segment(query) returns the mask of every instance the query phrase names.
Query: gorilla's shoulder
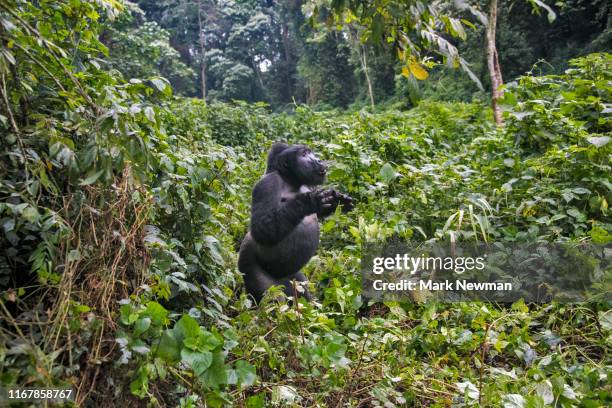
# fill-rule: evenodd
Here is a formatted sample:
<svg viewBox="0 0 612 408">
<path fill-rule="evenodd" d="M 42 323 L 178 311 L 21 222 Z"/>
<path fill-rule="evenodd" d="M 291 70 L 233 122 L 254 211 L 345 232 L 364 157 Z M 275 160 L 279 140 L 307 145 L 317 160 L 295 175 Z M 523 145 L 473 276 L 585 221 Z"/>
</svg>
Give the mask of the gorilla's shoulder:
<svg viewBox="0 0 612 408">
<path fill-rule="evenodd" d="M 253 197 L 261 195 L 269 195 L 273 192 L 279 191 L 284 183 L 282 176 L 276 171 L 271 171 L 273 172 L 266 173 L 258 182 L 255 186 L 252 193 Z"/>
<path fill-rule="evenodd" d="M 267 186 L 271 187 L 278 186 L 284 183 L 284 181 L 282 177 L 277 171 L 272 171 L 274 172 L 267 173 L 260 179 L 255 187 L 256 188 L 259 186 Z"/>
</svg>

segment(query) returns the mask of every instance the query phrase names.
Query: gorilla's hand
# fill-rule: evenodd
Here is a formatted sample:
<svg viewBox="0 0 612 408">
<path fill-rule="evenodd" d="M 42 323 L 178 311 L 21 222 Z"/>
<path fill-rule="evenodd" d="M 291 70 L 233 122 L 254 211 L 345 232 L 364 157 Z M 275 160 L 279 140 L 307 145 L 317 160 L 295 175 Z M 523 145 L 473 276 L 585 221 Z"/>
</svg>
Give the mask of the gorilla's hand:
<svg viewBox="0 0 612 408">
<path fill-rule="evenodd" d="M 342 206 L 342 212 L 349 212 L 353 207 L 353 202 L 351 197 L 345 194 L 332 189 L 327 190 L 319 190 L 313 193 L 314 196 L 317 203 L 317 208 L 316 212 L 319 217 L 324 217 L 328 216 L 334 212 L 339 204 Z"/>
<path fill-rule="evenodd" d="M 299 194 L 295 197 L 295 201 L 298 202 L 303 211 L 301 217 L 311 214 L 321 215 L 323 213 L 335 208 L 334 206 L 336 201 L 333 190 L 325 190 L 321 189 L 313 191 Z"/>
<path fill-rule="evenodd" d="M 329 190 L 318 190 L 312 193 L 313 198 L 315 203 L 316 212 L 319 217 L 322 217 L 331 214 L 335 209 L 337 205 L 337 198 L 335 190 L 327 189 Z"/>
<path fill-rule="evenodd" d="M 335 205 L 341 205 L 342 207 L 342 212 L 345 213 L 350 211 L 354 208 L 353 199 L 348 195 L 340 192 L 336 192 L 337 204 Z"/>
<path fill-rule="evenodd" d="M 321 189 L 306 193 L 299 194 L 295 199 L 301 202 L 306 214 L 311 214 L 316 213 L 319 218 L 328 216 L 334 212 L 340 204 L 342 207 L 342 212 L 346 213 L 354 208 L 352 197 L 332 189 Z"/>
</svg>

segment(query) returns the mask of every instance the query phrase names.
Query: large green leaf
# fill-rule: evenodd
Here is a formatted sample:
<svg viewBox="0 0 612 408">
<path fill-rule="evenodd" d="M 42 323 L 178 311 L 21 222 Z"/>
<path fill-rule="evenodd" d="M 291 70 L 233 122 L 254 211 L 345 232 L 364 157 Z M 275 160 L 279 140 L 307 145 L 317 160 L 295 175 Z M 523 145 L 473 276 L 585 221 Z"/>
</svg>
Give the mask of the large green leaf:
<svg viewBox="0 0 612 408">
<path fill-rule="evenodd" d="M 181 352 L 181 360 L 187 364 L 193 369 L 194 373 L 198 376 L 202 376 L 207 369 L 211 366 L 213 360 L 213 356 L 211 352 L 195 352 L 184 348 Z"/>
<path fill-rule="evenodd" d="M 380 175 L 383 181 L 388 184 L 392 182 L 393 180 L 397 178 L 398 174 L 390 163 L 385 163 L 382 167 L 380 171 Z"/>
<path fill-rule="evenodd" d="M 218 351 L 213 353 L 213 357 L 212 362 L 210 366 L 200 377 L 202 382 L 209 387 L 213 388 L 217 388 L 222 385 L 227 384 L 228 380 L 227 370 L 228 368 L 225 364 L 225 356 L 222 351 Z"/>
<path fill-rule="evenodd" d="M 173 329 L 176 337 L 179 341 L 183 341 L 187 338 L 197 338 L 201 333 L 201 329 L 199 325 L 196 320 L 192 317 L 188 315 L 183 315 L 176 323 Z"/>
</svg>

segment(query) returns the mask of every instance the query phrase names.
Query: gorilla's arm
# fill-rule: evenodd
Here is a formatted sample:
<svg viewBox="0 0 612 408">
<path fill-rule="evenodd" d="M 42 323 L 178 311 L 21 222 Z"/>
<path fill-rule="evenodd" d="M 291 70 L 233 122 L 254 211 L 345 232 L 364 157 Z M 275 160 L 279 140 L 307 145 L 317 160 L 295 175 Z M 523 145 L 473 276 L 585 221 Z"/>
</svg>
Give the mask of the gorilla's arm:
<svg viewBox="0 0 612 408">
<path fill-rule="evenodd" d="M 299 193 L 293 198 L 286 201 L 281 201 L 283 190 L 286 184 L 277 173 L 269 173 L 254 187 L 252 198 L 251 227 L 251 234 L 256 241 L 265 245 L 274 245 L 284 238 L 302 221 L 304 217 L 317 211 L 316 210 L 311 193 Z"/>
<path fill-rule="evenodd" d="M 282 201 L 283 190 L 288 186 L 278 173 L 274 172 L 266 175 L 254 188 L 252 198 L 251 225 L 251 234 L 258 243 L 266 245 L 273 245 L 279 242 L 284 238 L 308 215 L 327 211 L 334 203 L 334 192 L 330 190 L 321 190 L 297 194 L 292 198 Z"/>
</svg>

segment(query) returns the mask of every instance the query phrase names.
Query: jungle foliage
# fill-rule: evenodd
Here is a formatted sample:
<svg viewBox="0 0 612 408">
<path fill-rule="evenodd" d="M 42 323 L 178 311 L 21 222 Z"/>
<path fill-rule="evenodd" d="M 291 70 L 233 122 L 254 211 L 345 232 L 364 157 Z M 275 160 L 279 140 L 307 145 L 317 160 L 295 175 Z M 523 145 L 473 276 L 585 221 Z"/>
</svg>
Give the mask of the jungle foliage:
<svg viewBox="0 0 612 408">
<path fill-rule="evenodd" d="M 209 101 L 228 101 L 239 99 L 251 102 L 266 102 L 276 111 L 292 110 L 294 103 L 305 103 L 322 108 L 360 108 L 364 106 L 410 108 L 426 97 L 441 100 L 486 100 L 491 90 L 485 55 L 485 27 L 481 20 L 489 2 L 480 0 L 430 2 L 418 0 L 401 1 L 263 0 L 139 0 L 128 3 L 133 15 L 128 23 L 126 16 L 110 26 L 103 40 L 109 48 L 114 67 L 128 76 L 143 77 L 150 75 L 154 64 L 158 66 L 158 74 L 168 78 L 177 94 L 201 97 L 204 93 Z M 611 40 L 610 4 L 604 0 L 578 0 L 551 2 L 521 0 L 499 2 L 497 46 L 504 81 L 511 81 L 534 69 L 540 73 L 562 73 L 571 58 L 594 52 L 608 51 Z M 169 66 L 159 55 L 167 54 L 167 43 L 181 56 Z M 462 10 L 466 3 L 481 11 L 480 15 Z M 553 12 L 554 21 L 548 21 L 549 10 Z M 114 35 L 119 24 L 122 35 Z M 195 75 L 197 80 L 186 81 L 190 75 Z M 430 81 L 420 81 L 430 74 Z M 335 10 L 341 17 L 334 17 Z"/>
<path fill-rule="evenodd" d="M 612 339 L 610 304 L 600 300 L 581 304 L 499 305 L 479 303 L 439 304 L 420 299 L 412 303 L 370 304 L 361 297 L 359 267 L 361 243 L 394 235 L 410 240 L 455 238 L 470 241 L 565 240 L 610 243 L 611 160 L 611 54 L 599 53 L 568 61 L 569 69 L 557 74 L 523 76 L 507 87 L 504 99 L 506 127 L 493 127 L 490 110 L 482 103 L 423 101 L 412 111 L 338 113 L 299 105 L 292 114 L 272 112 L 267 104 L 213 103 L 173 95 L 173 88 L 161 74 L 186 79 L 196 72 L 187 65 L 152 69 L 139 79 L 119 70 L 120 56 L 108 51 L 110 23 L 121 24 L 121 5 L 113 0 L 95 2 L 72 0 L 0 2 L 0 286 L 0 383 L 4 386 L 74 387 L 77 404 L 89 406 L 420 406 L 595 407 L 612 405 L 610 346 Z M 322 224 L 322 247 L 306 269 L 318 302 L 276 303 L 274 294 L 257 309 L 244 293 L 236 265 L 236 250 L 248 227 L 251 188 L 265 170 L 265 154 L 272 141 L 306 142 L 333 164 L 328 183 L 356 198 L 356 210 L 347 214 L 336 213 Z M 172 35 L 152 23 L 147 30 L 157 48 L 150 61 L 172 58 Z M 601 285 L 611 285 L 609 270 Z"/>
</svg>

